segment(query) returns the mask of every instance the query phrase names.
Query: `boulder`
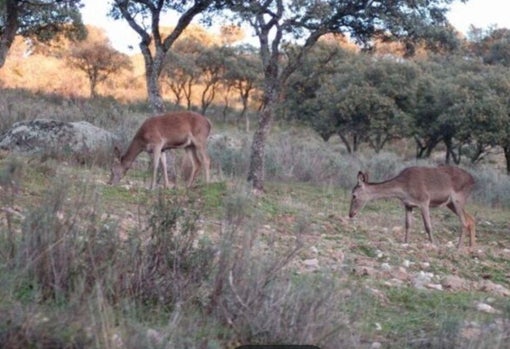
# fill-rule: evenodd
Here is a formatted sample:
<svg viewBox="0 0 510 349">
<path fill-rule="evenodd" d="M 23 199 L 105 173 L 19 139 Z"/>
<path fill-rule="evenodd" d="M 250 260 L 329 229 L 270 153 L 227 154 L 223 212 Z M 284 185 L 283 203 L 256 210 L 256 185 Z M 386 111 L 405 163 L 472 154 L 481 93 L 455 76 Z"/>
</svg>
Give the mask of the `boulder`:
<svg viewBox="0 0 510 349">
<path fill-rule="evenodd" d="M 74 122 L 67 122 L 45 119 L 37 119 L 35 120 L 18 122 L 14 123 L 10 129 L 0 135 L 0 149 L 7 150 L 12 152 L 31 155 L 33 154 L 48 155 L 58 157 L 64 156 L 74 158 L 78 160 L 91 157 L 98 153 L 102 153 L 111 152 L 112 146 L 117 140 L 116 136 L 110 132 L 84 121 Z"/>
</svg>

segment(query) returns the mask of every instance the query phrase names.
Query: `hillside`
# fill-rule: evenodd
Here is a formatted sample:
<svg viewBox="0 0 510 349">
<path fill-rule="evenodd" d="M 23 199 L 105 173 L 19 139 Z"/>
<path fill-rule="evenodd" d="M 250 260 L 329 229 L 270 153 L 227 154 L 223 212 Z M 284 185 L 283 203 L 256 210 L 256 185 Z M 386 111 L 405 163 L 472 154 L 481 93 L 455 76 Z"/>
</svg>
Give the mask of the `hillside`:
<svg viewBox="0 0 510 349">
<path fill-rule="evenodd" d="M 0 346 L 8 348 L 35 345 L 44 348 L 68 347 L 129 348 L 149 347 L 216 348 L 245 344 L 280 343 L 313 344 L 325 348 L 351 347 L 356 348 L 508 348 L 510 332 L 510 242 L 507 205 L 488 205 L 478 190 L 466 208 L 477 217 L 477 247 L 457 250 L 458 219 L 443 208 L 432 210 L 432 222 L 437 244 L 428 243 L 419 214 L 415 214 L 409 244 L 403 244 L 403 209 L 397 201 L 370 203 L 354 221 L 347 218 L 351 187 L 360 164 L 393 172 L 406 162 L 388 154 L 351 159 L 304 130 L 277 127 L 270 140 L 267 191 L 261 198 L 252 196 L 243 176 L 249 137 L 225 125 L 216 125 L 214 137 L 226 143 L 212 143 L 209 150 L 213 161 L 213 184 L 202 183 L 190 190 L 181 189 L 148 191 L 147 156 L 143 156 L 117 187 L 105 185 L 109 175 L 107 166 L 81 165 L 44 158 L 26 158 L 3 152 L 0 157 L 0 269 Z M 489 178 L 480 168 L 476 178 Z"/>
</svg>

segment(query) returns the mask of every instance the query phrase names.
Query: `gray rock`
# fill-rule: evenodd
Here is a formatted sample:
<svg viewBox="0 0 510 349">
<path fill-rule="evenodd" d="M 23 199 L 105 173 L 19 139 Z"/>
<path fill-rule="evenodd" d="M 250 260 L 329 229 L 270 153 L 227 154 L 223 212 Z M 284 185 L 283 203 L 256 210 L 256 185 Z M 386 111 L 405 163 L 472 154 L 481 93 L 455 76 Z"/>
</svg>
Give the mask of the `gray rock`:
<svg viewBox="0 0 510 349">
<path fill-rule="evenodd" d="M 33 154 L 77 156 L 79 159 L 85 156 L 89 157 L 99 152 L 106 152 L 111 151 L 113 143 L 117 142 L 117 138 L 113 133 L 93 125 L 85 121 L 75 122 L 67 122 L 45 119 L 35 119 L 37 120 L 18 122 L 14 123 L 10 129 L 0 135 L 0 149 L 23 154 Z"/>
</svg>

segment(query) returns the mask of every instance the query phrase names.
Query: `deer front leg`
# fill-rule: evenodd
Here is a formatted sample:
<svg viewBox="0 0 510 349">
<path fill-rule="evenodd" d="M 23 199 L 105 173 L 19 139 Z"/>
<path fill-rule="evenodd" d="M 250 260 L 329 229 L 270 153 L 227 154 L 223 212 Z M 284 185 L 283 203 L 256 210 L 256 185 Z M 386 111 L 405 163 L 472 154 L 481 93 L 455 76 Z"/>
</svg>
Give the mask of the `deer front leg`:
<svg viewBox="0 0 510 349">
<path fill-rule="evenodd" d="M 162 146 L 157 145 L 159 146 L 155 146 L 152 152 L 153 158 L 153 174 L 150 188 L 151 190 L 155 188 L 155 185 L 157 181 L 157 171 L 159 166 L 160 158 L 161 160 Z"/>
<path fill-rule="evenodd" d="M 412 215 L 412 207 L 410 206 L 405 206 L 405 243 L 408 243 L 408 233 L 411 225 Z"/>
<path fill-rule="evenodd" d="M 466 224 L 467 222 L 466 228 L 470 235 L 470 247 L 474 247 L 476 243 L 476 226 L 474 217 L 469 214 L 465 211 L 464 210 L 464 214 L 466 219 Z"/>
</svg>

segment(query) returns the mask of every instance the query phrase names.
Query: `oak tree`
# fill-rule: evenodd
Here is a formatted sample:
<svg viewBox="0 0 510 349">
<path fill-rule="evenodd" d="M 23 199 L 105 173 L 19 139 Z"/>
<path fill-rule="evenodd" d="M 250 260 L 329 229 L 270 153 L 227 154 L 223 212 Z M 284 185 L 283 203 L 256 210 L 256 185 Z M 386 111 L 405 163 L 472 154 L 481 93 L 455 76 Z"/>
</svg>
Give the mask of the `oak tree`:
<svg viewBox="0 0 510 349">
<path fill-rule="evenodd" d="M 150 104 L 153 110 L 158 113 L 164 111 L 164 107 L 159 80 L 164 64 L 165 58 L 168 52 L 179 37 L 197 15 L 204 14 L 208 11 L 212 11 L 215 0 L 174 1 L 168 0 L 114 0 L 110 13 L 114 19 L 123 19 L 127 21 L 131 28 L 138 34 L 140 39 L 139 46 L 144 58 L 146 84 L 147 92 Z M 161 28 L 161 16 L 168 11 L 174 11 L 180 15 L 175 26 L 169 34 L 164 34 Z"/>
<path fill-rule="evenodd" d="M 20 35 L 44 43 L 48 42 L 54 38 L 57 34 L 64 34 L 67 38 L 74 39 L 83 39 L 87 34 L 82 22 L 79 10 L 81 6 L 81 0 L 49 0 L 45 1 L 37 0 L 30 1 L 26 0 L 0 0 L 0 69 L 4 64 L 9 50 L 14 41 L 15 35 Z"/>
<path fill-rule="evenodd" d="M 128 70 L 132 69 L 132 63 L 128 56 L 114 49 L 107 38 L 99 33 L 93 33 L 98 30 L 89 27 L 89 34 L 87 39 L 81 42 L 75 44 L 70 48 L 70 52 L 66 59 L 68 65 L 84 72 L 89 80 L 91 98 L 97 96 L 97 85 L 106 80 L 112 75 L 122 70 Z"/>
</svg>

